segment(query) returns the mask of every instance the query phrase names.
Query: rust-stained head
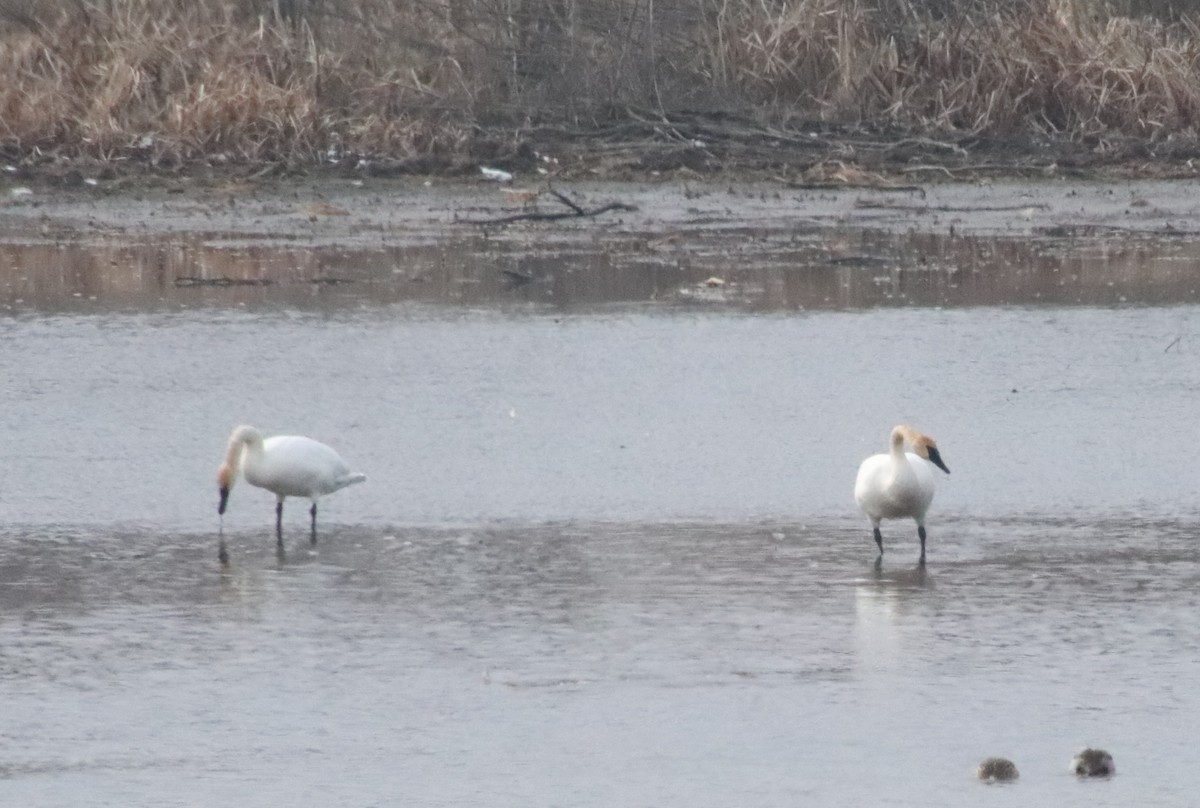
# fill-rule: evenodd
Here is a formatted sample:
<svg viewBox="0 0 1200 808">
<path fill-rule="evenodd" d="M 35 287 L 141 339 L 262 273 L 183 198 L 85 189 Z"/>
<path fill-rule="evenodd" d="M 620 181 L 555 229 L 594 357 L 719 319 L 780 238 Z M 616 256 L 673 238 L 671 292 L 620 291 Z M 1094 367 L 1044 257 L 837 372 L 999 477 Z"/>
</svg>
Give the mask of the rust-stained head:
<svg viewBox="0 0 1200 808">
<path fill-rule="evenodd" d="M 262 436 L 254 427 L 243 425 L 235 428 L 230 437 L 225 458 L 218 470 L 217 477 L 219 492 L 218 514 L 223 515 L 226 509 L 230 491 L 237 479 L 240 468 L 241 457 L 245 446 L 262 442 Z"/>
<path fill-rule="evenodd" d="M 894 428 L 891 434 L 891 442 L 894 451 L 901 451 L 905 442 L 910 446 L 913 453 L 929 461 L 949 475 L 950 471 L 942 459 L 936 443 L 934 439 L 906 425 L 899 425 Z"/>
</svg>

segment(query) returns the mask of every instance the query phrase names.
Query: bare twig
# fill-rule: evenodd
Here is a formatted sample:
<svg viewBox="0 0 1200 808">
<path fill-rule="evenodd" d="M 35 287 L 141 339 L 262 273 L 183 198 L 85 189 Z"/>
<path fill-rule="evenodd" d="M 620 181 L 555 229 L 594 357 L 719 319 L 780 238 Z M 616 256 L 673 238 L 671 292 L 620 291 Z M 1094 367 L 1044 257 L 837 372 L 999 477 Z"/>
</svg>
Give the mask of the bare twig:
<svg viewBox="0 0 1200 808">
<path fill-rule="evenodd" d="M 272 285 L 275 281 L 265 278 L 251 279 L 222 276 L 207 278 L 195 276 L 180 276 L 174 279 L 175 287 L 193 287 L 206 286 L 219 287 L 242 286 L 263 286 Z"/>
<path fill-rule="evenodd" d="M 548 188 L 548 192 L 564 204 L 573 210 L 578 215 L 582 216 L 587 215 L 584 210 L 568 197 L 560 192 L 552 188 Z"/>
<path fill-rule="evenodd" d="M 1006 172 L 1029 171 L 1044 172 L 1048 166 L 1042 165 L 1024 165 L 1017 163 L 1010 164 L 998 163 L 980 163 L 975 164 L 952 166 L 930 165 L 925 164 L 921 165 L 903 167 L 899 169 L 902 173 L 941 172 L 952 176 L 958 174 L 968 174 L 981 171 L 1001 171 Z"/>
<path fill-rule="evenodd" d="M 1200 235 L 1200 231 L 1190 230 L 1181 230 L 1168 225 L 1158 229 L 1145 229 L 1103 224 L 1061 224 L 1033 228 L 1034 235 L 1053 238 L 1064 238 L 1087 237 L 1105 234 L 1132 236 L 1152 236 L 1158 238 L 1186 238 L 1193 239 Z"/>
<path fill-rule="evenodd" d="M 934 212 L 991 212 L 1022 211 L 1034 209 L 1049 209 L 1050 205 L 1043 203 L 1033 203 L 1025 205 L 985 206 L 972 206 L 930 205 L 915 206 L 858 199 L 855 203 L 855 208 L 868 209 L 878 209 L 899 210 L 919 213 Z"/>
<path fill-rule="evenodd" d="M 637 210 L 636 206 L 618 202 L 609 203 L 600 207 L 590 210 L 585 209 L 572 201 L 561 193 L 550 188 L 548 192 L 572 210 L 568 212 L 549 213 L 537 212 L 529 212 L 488 219 L 469 219 L 459 220 L 463 223 L 481 226 L 501 226 L 521 221 L 556 221 L 575 218 L 591 218 L 612 211 L 632 212 Z"/>
<path fill-rule="evenodd" d="M 957 144 L 934 140 L 926 137 L 911 137 L 889 144 L 879 144 L 884 146 L 883 151 L 886 153 L 908 146 L 922 146 L 934 149 L 949 151 L 964 157 L 968 156 L 968 151 Z"/>
</svg>

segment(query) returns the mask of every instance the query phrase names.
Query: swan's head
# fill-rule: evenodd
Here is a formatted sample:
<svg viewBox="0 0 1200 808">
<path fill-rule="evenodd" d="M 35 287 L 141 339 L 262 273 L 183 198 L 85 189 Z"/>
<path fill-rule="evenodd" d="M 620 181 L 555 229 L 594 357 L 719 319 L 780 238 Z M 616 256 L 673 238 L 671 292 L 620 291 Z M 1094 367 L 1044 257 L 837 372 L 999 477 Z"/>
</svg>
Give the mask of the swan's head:
<svg viewBox="0 0 1200 808">
<path fill-rule="evenodd" d="M 223 463 L 218 470 L 217 477 L 219 492 L 219 500 L 218 511 L 219 515 L 223 515 L 226 509 L 230 491 L 236 479 L 236 473 L 235 468 L 228 463 Z"/>
<path fill-rule="evenodd" d="M 943 461 L 941 457 L 935 441 L 930 437 L 923 435 L 918 435 L 912 443 L 912 447 L 915 454 L 931 462 L 949 475 L 950 471 Z"/>
<path fill-rule="evenodd" d="M 894 451 L 898 452 L 902 450 L 903 445 L 906 440 L 914 453 L 932 463 L 949 475 L 950 471 L 942 459 L 939 452 L 935 441 L 928 436 L 920 433 L 908 426 L 901 425 L 894 428 L 891 435 L 891 439 Z"/>
<path fill-rule="evenodd" d="M 235 428 L 230 438 L 230 445 L 238 444 L 253 445 L 263 442 L 262 434 L 255 427 L 247 425 L 242 425 Z"/>
<path fill-rule="evenodd" d="M 977 769 L 977 778 L 986 782 L 1010 782 L 1018 779 L 1019 773 L 1014 763 L 1010 760 L 1000 757 L 989 757 L 980 763 Z"/>
<path fill-rule="evenodd" d="M 219 492 L 219 500 L 218 511 L 219 515 L 223 515 L 226 509 L 230 491 L 237 479 L 242 453 L 245 447 L 261 445 L 263 440 L 260 432 L 254 427 L 243 425 L 236 428 L 230 436 L 225 459 L 218 470 L 217 477 Z"/>
<path fill-rule="evenodd" d="M 1071 770 L 1080 777 L 1108 777 L 1115 774 L 1115 765 L 1112 757 L 1108 752 L 1101 749 L 1085 748 L 1076 754 L 1071 763 Z"/>
</svg>

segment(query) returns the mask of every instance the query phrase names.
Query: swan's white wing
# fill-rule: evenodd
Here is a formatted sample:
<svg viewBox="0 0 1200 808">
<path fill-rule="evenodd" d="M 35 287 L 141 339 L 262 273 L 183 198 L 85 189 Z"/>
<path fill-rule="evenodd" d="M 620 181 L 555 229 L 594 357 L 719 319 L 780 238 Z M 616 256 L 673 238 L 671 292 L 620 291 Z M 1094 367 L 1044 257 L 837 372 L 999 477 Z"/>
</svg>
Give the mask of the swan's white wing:
<svg viewBox="0 0 1200 808">
<path fill-rule="evenodd" d="M 279 495 L 313 498 L 338 490 L 352 474 L 349 467 L 331 447 L 303 436 L 274 436 L 264 441 L 261 459 L 257 463 L 244 465 L 244 472 L 248 482 L 267 489 Z"/>
<path fill-rule="evenodd" d="M 869 457 L 860 465 L 855 487 L 855 498 L 865 513 L 873 520 L 888 518 L 910 517 L 921 520 L 933 499 L 934 480 L 930 464 L 912 453 L 906 453 L 908 463 L 897 468 L 890 455 L 880 454 Z"/>
</svg>

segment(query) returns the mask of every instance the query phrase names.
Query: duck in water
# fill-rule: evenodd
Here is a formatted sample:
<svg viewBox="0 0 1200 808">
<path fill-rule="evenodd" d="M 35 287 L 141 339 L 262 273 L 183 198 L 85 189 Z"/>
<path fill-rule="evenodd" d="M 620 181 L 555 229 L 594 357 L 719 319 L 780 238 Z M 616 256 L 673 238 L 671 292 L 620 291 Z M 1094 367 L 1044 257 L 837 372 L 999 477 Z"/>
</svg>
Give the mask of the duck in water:
<svg viewBox="0 0 1200 808">
<path fill-rule="evenodd" d="M 1071 763 L 1071 769 L 1077 776 L 1086 778 L 1097 777 L 1109 777 L 1115 774 L 1115 766 L 1112 756 L 1106 751 L 1089 747 L 1082 750 L 1075 755 Z"/>
<path fill-rule="evenodd" d="M 977 778 L 988 783 L 1015 781 L 1020 776 L 1016 766 L 1011 760 L 1001 757 L 989 757 L 982 761 L 977 768 Z"/>
</svg>

